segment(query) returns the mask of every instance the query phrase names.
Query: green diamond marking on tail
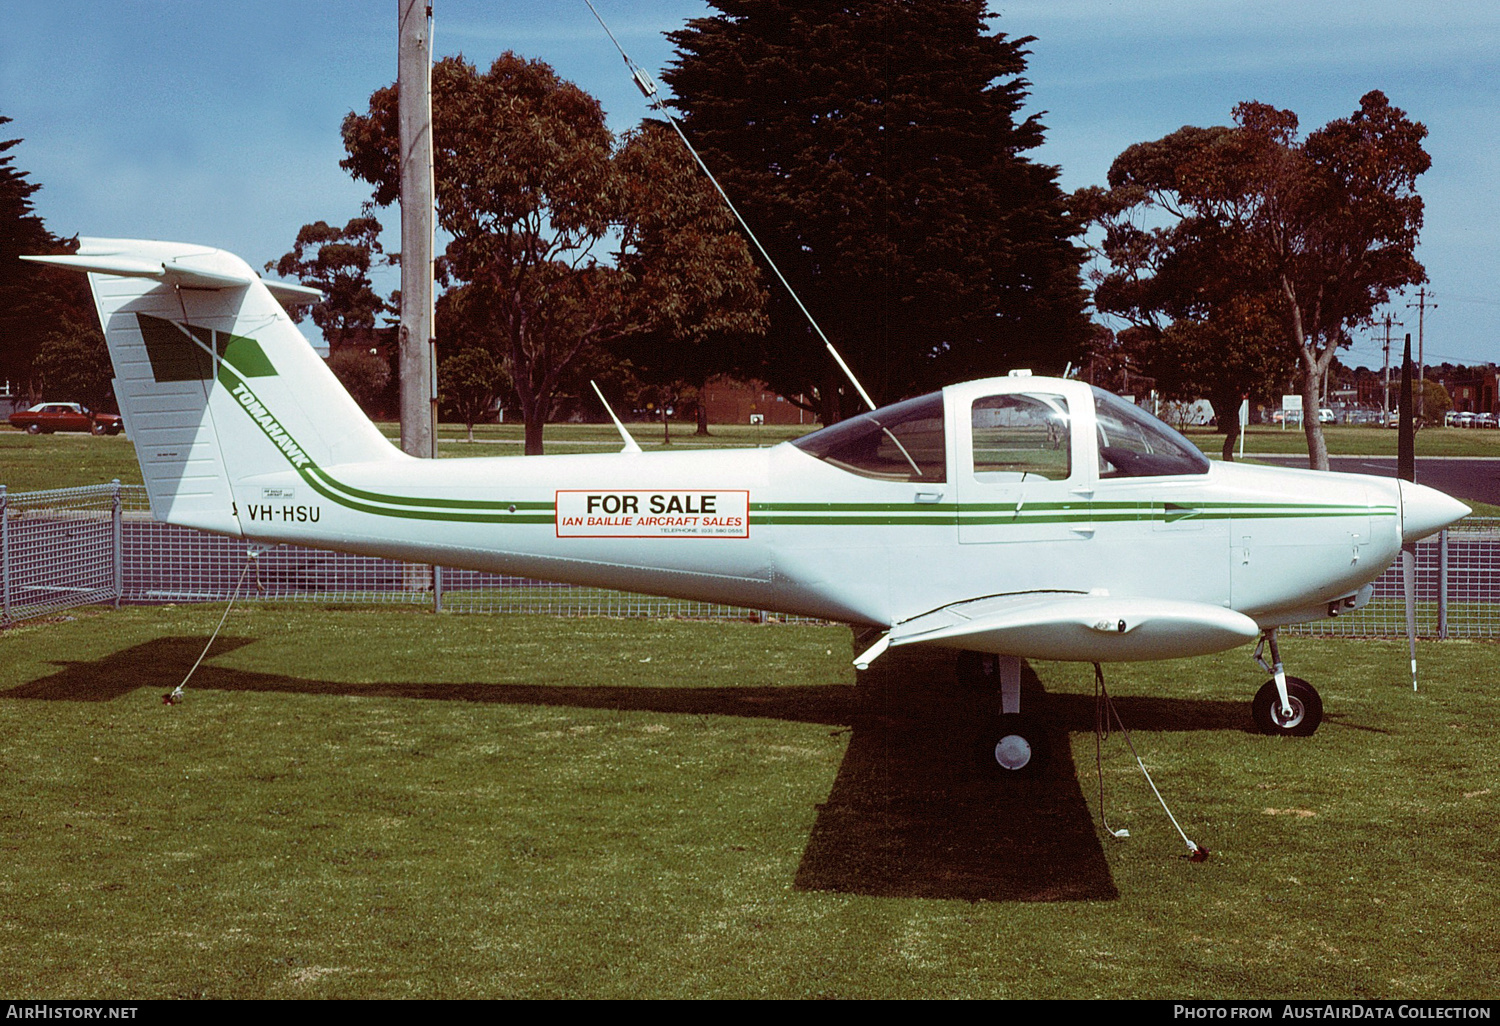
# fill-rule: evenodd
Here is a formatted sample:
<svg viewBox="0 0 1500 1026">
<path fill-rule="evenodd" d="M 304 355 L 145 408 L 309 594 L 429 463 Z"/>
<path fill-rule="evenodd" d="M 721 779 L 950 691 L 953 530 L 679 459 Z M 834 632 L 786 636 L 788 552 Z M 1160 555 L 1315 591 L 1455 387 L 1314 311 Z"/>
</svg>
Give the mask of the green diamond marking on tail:
<svg viewBox="0 0 1500 1026">
<path fill-rule="evenodd" d="M 213 361 L 210 354 L 215 352 L 227 363 L 246 377 L 269 377 L 277 373 L 258 342 L 254 339 L 195 325 L 188 325 L 139 313 L 136 315 L 154 377 L 158 383 L 213 379 Z"/>
</svg>

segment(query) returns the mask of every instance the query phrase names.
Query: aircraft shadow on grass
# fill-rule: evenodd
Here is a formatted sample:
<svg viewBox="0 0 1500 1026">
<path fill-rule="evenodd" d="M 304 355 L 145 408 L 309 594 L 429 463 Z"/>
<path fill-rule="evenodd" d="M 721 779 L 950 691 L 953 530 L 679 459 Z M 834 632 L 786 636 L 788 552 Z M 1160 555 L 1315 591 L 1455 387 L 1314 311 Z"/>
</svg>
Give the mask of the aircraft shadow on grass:
<svg viewBox="0 0 1500 1026">
<path fill-rule="evenodd" d="M 911 648 L 892 651 L 859 677 L 858 685 L 724 687 L 570 686 L 469 683 L 345 683 L 241 670 L 205 663 L 194 676 L 191 688 L 533 705 L 761 718 L 827 725 L 850 735 L 846 754 L 826 801 L 820 805 L 794 882 L 798 889 L 878 896 L 994 901 L 1112 900 L 1117 894 L 1068 744 L 1068 734 L 1094 730 L 1094 705 L 1087 695 L 1046 695 L 1033 669 L 1023 663 L 1023 708 L 1039 711 L 1049 760 L 1033 780 L 992 781 L 976 773 L 976 750 L 998 709 L 998 695 L 963 688 L 954 681 L 952 653 Z M 0 698 L 74 701 L 111 701 L 142 687 L 168 691 L 180 681 L 204 647 L 202 637 L 167 637 L 125 649 L 93 661 L 67 662 L 56 672 L 0 692 Z M 1246 705 L 1240 702 L 1124 697 L 1115 702 L 1131 731 L 1252 730 Z M 253 639 L 220 638 L 213 647 L 217 656 L 251 643 Z"/>
</svg>

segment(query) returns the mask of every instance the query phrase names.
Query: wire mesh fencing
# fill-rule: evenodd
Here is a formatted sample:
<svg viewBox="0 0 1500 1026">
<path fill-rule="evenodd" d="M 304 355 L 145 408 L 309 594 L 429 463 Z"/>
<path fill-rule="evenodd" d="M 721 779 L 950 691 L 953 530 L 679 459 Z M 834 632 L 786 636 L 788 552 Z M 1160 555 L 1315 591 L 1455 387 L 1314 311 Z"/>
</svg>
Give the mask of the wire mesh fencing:
<svg viewBox="0 0 1500 1026">
<path fill-rule="evenodd" d="M 765 620 L 763 611 L 378 558 L 289 545 L 266 547 L 153 520 L 144 486 L 114 484 L 10 494 L 0 485 L 0 626 L 94 603 L 154 604 L 228 601 L 244 572 L 239 601 L 306 602 L 324 605 L 412 605 L 459 613 L 538 613 L 551 615 Z M 1469 518 L 1417 546 L 1417 623 L 1422 637 L 1500 638 L 1500 518 Z M 1313 636 L 1400 637 L 1406 634 L 1403 589 L 1399 563 L 1377 579 L 1372 599 L 1364 609 L 1285 629 L 1290 633 Z"/>
<path fill-rule="evenodd" d="M 1423 638 L 1500 638 L 1500 518 L 1469 517 L 1416 545 L 1416 632 Z M 1361 610 L 1287 628 L 1287 632 L 1308 636 L 1339 637 L 1404 637 L 1406 633 L 1404 589 L 1399 560 L 1376 580 L 1371 601 Z"/>
<path fill-rule="evenodd" d="M 122 594 L 121 566 L 122 562 L 123 487 L 118 484 L 10 494 L 0 485 L 0 625 L 81 605 L 120 601 Z"/>
<path fill-rule="evenodd" d="M 323 605 L 414 605 L 461 613 L 538 613 L 551 615 L 764 620 L 765 612 L 726 605 L 658 597 L 289 545 L 264 546 L 153 520 L 144 486 L 114 484 L 8 495 L 0 485 L 0 596 L 5 597 L 1 625 L 94 603 L 155 604 L 227 601 L 240 586 L 239 601 L 308 602 Z"/>
</svg>

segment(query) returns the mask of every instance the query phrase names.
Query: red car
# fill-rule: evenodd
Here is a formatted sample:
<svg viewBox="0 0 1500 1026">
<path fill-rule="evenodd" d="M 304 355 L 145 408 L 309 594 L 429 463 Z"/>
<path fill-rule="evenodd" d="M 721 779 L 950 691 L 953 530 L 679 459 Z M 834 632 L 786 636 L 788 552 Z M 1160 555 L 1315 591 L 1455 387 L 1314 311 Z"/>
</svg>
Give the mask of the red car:
<svg viewBox="0 0 1500 1026">
<path fill-rule="evenodd" d="M 9 418 L 10 424 L 31 434 L 48 433 L 59 431 L 80 431 L 100 435 L 117 435 L 123 430 L 123 420 L 116 414 L 96 413 L 81 404 L 68 402 L 39 403 L 30 409 L 12 414 Z"/>
</svg>

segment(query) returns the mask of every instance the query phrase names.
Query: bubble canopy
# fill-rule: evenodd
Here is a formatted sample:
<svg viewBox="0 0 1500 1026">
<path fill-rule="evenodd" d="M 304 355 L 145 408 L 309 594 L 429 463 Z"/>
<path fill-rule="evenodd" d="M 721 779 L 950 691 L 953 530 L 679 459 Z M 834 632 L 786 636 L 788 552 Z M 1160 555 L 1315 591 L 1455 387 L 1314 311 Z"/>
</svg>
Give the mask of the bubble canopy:
<svg viewBox="0 0 1500 1026">
<path fill-rule="evenodd" d="M 847 472 L 882 480 L 935 483 L 947 480 L 943 392 L 934 392 L 859 415 L 795 440 L 790 444 Z M 1145 410 L 1093 386 L 1099 475 L 1100 479 L 1207 474 L 1212 464 L 1192 442 Z M 1047 390 L 1038 382 L 1037 395 Z M 1064 469 L 1062 476 L 1071 476 L 1072 471 Z"/>
</svg>

